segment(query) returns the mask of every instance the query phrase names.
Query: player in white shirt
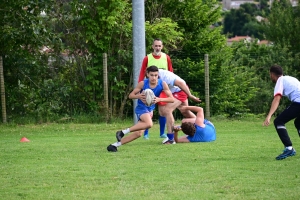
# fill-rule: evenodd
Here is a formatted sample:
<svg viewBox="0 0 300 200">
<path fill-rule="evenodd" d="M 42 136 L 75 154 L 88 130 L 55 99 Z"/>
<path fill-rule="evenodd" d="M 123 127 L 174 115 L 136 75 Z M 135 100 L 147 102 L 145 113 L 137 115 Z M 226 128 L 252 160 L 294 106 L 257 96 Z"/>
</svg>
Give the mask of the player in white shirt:
<svg viewBox="0 0 300 200">
<path fill-rule="evenodd" d="M 174 137 L 174 133 L 173 126 L 175 121 L 173 116 L 173 112 L 176 108 L 179 109 L 182 114 L 185 118 L 193 118 L 197 119 L 194 113 L 187 109 L 183 109 L 184 106 L 188 106 L 188 98 L 196 102 L 201 102 L 201 100 L 193 95 L 191 93 L 185 81 L 180 77 L 172 72 L 165 70 L 159 69 L 159 78 L 167 83 L 175 99 L 176 100 L 172 103 L 167 103 L 163 106 L 159 106 L 159 112 L 160 116 L 165 116 L 167 120 L 167 138 L 163 140 L 163 144 L 175 144 Z"/>
<path fill-rule="evenodd" d="M 286 123 L 294 119 L 294 124 L 300 137 L 300 84 L 299 80 L 293 77 L 289 76 L 284 76 L 282 68 L 277 65 L 275 65 L 270 68 L 270 77 L 273 83 L 276 83 L 274 91 L 274 97 L 268 114 L 263 124 L 264 126 L 268 126 L 270 124 L 270 120 L 272 116 L 277 109 L 279 105 L 282 96 L 286 96 L 291 102 L 289 106 L 275 118 L 274 123 L 275 128 L 285 148 L 282 154 L 279 155 L 275 158 L 278 160 L 284 159 L 290 156 L 294 156 L 296 153 L 295 149 L 292 147 L 292 143 L 289 136 L 285 126 Z"/>
</svg>

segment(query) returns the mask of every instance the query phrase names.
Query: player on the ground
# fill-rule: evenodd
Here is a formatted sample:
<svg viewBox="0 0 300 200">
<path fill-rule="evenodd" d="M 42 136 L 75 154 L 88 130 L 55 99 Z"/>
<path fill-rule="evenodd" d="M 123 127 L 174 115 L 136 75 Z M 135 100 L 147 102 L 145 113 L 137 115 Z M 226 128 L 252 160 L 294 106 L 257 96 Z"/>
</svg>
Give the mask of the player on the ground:
<svg viewBox="0 0 300 200">
<path fill-rule="evenodd" d="M 216 131 L 214 125 L 208 120 L 204 118 L 204 115 L 203 108 L 196 106 L 183 106 L 182 109 L 185 110 L 189 110 L 197 113 L 196 118 L 186 118 L 182 120 L 182 122 L 181 126 L 174 126 L 174 138 L 176 143 L 198 142 L 208 142 L 215 141 L 216 139 Z M 178 133 L 181 129 L 183 131 L 185 135 L 178 138 Z"/>
<path fill-rule="evenodd" d="M 282 112 L 276 117 L 274 121 L 274 125 L 280 139 L 284 146 L 284 150 L 281 154 L 276 157 L 277 160 L 281 160 L 296 154 L 296 150 L 292 147 L 292 143 L 286 129 L 285 124 L 294 118 L 294 124 L 300 137 L 300 84 L 299 80 L 291 76 L 284 76 L 281 66 L 275 65 L 270 68 L 269 72 L 270 74 L 270 78 L 274 84 L 276 83 L 274 90 L 274 97 L 268 115 L 262 125 L 267 126 L 271 123 L 270 122 L 272 116 L 277 109 L 279 105 L 282 96 L 286 96 L 292 103 Z"/>
<path fill-rule="evenodd" d="M 163 47 L 163 43 L 161 39 L 157 38 L 155 38 L 152 45 L 153 52 L 144 57 L 141 68 L 139 77 L 138 82 L 142 81 L 145 78 L 146 72 L 147 67 L 154 65 L 161 69 L 167 70 L 173 72 L 172 64 L 169 55 L 166 54 L 162 52 Z M 162 138 L 166 138 L 166 134 L 164 133 L 165 129 L 166 122 L 166 118 L 160 115 L 159 117 L 160 131 L 160 137 Z M 147 128 L 144 133 L 144 137 L 145 139 L 149 139 L 149 135 L 148 130 Z M 159 108 L 167 104 L 164 102 L 160 102 L 157 104 Z M 162 97 L 166 97 L 166 96 L 163 92 L 159 97 L 164 98 Z"/>
<path fill-rule="evenodd" d="M 155 108 L 155 104 L 148 106 L 145 105 L 145 95 L 141 92 L 146 89 L 150 89 L 154 92 L 155 96 L 159 96 L 159 95 L 163 90 L 167 97 L 165 98 L 160 98 L 158 97 L 154 98 L 154 103 L 163 102 L 171 103 L 174 102 L 174 99 L 171 92 L 168 87 L 167 83 L 158 78 L 159 76 L 159 72 L 157 66 L 150 66 L 147 70 L 147 74 L 148 78 L 143 81 L 139 82 L 138 84 L 134 89 L 129 95 L 129 99 L 138 99 L 137 106 L 135 109 L 135 113 L 138 119 L 138 123 L 129 128 L 125 129 L 121 131 L 117 131 L 116 134 L 117 142 L 111 144 L 107 147 L 107 151 L 116 152 L 118 147 L 122 145 L 132 141 L 140 137 L 145 129 L 150 128 L 153 126 L 152 118 L 153 112 Z M 131 132 L 134 132 L 126 137 L 123 136 Z"/>
</svg>

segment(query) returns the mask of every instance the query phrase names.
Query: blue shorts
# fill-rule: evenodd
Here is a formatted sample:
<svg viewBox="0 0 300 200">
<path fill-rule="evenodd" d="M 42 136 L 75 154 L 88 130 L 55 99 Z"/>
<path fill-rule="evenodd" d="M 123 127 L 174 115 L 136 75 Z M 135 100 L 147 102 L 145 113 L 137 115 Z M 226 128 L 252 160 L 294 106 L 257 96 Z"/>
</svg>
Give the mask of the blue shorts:
<svg viewBox="0 0 300 200">
<path fill-rule="evenodd" d="M 155 108 L 154 106 L 152 107 L 149 107 L 141 105 L 138 104 L 136 108 L 135 109 L 135 113 L 137 117 L 138 120 L 140 120 L 140 116 L 144 114 L 149 113 L 152 119 L 153 114 L 153 107 Z"/>
</svg>

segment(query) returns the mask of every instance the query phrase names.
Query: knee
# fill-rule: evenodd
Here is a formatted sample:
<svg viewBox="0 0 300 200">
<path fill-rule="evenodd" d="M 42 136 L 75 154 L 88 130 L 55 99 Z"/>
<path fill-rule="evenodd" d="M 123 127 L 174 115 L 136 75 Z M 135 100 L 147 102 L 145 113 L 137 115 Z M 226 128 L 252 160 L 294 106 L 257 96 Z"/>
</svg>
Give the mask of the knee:
<svg viewBox="0 0 300 200">
<path fill-rule="evenodd" d="M 144 131 L 140 130 L 141 131 L 136 131 L 135 134 L 137 138 L 142 136 Z"/>
<path fill-rule="evenodd" d="M 153 122 L 152 121 L 147 124 L 149 129 L 150 128 L 153 126 Z"/>
</svg>

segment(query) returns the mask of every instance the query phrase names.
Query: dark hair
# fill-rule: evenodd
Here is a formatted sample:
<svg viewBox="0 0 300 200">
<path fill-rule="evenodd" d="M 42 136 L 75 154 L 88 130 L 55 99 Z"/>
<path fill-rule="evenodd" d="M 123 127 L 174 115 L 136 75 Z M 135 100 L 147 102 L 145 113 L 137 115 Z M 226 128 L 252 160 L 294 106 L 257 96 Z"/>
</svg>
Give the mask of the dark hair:
<svg viewBox="0 0 300 200">
<path fill-rule="evenodd" d="M 281 66 L 277 65 L 274 65 L 270 67 L 270 72 L 275 74 L 275 75 L 279 76 L 283 75 L 283 71 Z"/>
<path fill-rule="evenodd" d="M 150 66 L 148 67 L 146 72 L 148 73 L 151 72 L 158 72 L 159 70 L 157 66 L 151 65 L 153 66 Z"/>
<path fill-rule="evenodd" d="M 183 132 L 187 135 L 193 137 L 196 131 L 196 129 L 194 123 L 188 122 L 184 122 L 181 124 L 181 128 Z"/>
<path fill-rule="evenodd" d="M 153 41 L 153 45 L 155 41 L 160 41 L 163 45 L 163 41 L 159 38 L 155 38 Z"/>
</svg>

